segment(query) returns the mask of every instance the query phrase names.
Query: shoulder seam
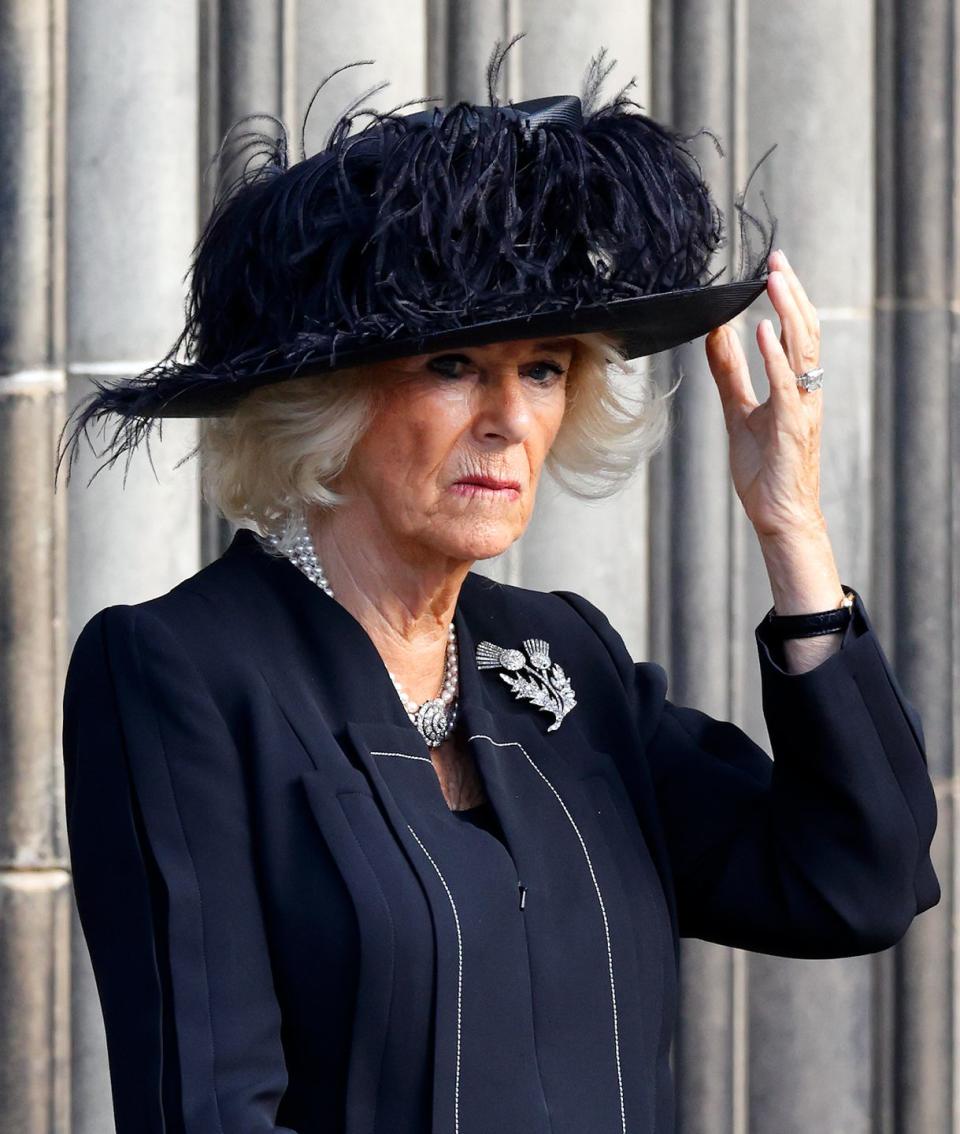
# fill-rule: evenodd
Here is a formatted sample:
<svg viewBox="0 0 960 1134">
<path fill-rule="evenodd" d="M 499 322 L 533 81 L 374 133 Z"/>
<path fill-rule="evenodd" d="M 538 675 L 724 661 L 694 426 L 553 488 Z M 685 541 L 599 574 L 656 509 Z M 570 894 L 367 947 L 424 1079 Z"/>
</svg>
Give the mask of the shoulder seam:
<svg viewBox="0 0 960 1134">
<path fill-rule="evenodd" d="M 585 613 L 582 604 L 594 609 L 592 604 L 583 596 L 575 592 L 567 590 L 554 590 L 550 593 L 560 598 L 570 606 L 590 629 L 605 648 L 615 669 L 618 674 L 625 689 L 624 676 L 621 672 L 617 659 L 606 636 L 598 629 L 594 618 Z"/>
<path fill-rule="evenodd" d="M 182 641 L 172 628 L 152 611 L 132 606 L 121 607 L 130 612 L 129 616 L 132 635 L 132 641 L 137 653 L 138 668 L 140 660 L 140 639 L 139 634 L 142 624 L 141 620 L 147 618 L 162 628 L 174 644 L 177 651 L 191 670 L 231 741 L 236 746 L 236 742 L 225 716 L 210 687 L 196 663 Z"/>
</svg>

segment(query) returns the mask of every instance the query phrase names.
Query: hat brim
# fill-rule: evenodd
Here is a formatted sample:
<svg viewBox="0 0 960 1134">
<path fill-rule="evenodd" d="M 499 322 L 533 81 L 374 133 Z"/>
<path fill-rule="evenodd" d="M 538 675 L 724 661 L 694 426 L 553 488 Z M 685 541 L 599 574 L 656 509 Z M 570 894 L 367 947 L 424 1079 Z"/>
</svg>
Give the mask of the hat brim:
<svg viewBox="0 0 960 1134">
<path fill-rule="evenodd" d="M 288 379 L 392 359 L 435 352 L 446 347 L 468 347 L 515 339 L 530 339 L 604 331 L 619 338 L 626 359 L 635 359 L 668 350 L 700 337 L 741 313 L 765 291 L 767 274 L 755 278 L 702 287 L 651 294 L 599 304 L 568 307 L 473 323 L 427 334 L 399 337 L 350 346 L 349 336 L 343 336 L 335 351 L 308 353 L 251 368 L 246 374 L 238 364 L 230 367 L 228 380 L 185 364 L 179 371 L 185 385 L 149 410 L 149 416 L 164 417 L 219 416 L 228 413 L 253 389 Z"/>
</svg>

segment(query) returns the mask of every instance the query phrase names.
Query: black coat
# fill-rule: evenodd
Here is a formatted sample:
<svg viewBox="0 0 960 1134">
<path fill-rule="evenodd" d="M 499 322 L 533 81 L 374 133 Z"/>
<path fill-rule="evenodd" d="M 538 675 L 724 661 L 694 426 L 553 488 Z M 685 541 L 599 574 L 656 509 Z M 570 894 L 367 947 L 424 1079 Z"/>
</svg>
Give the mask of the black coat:
<svg viewBox="0 0 960 1134">
<path fill-rule="evenodd" d="M 578 594 L 524 590 L 468 574 L 458 601 L 461 719 L 504 839 L 450 813 L 426 747 L 405 714 L 378 653 L 360 624 L 286 560 L 270 556 L 250 531 L 240 530 L 223 556 L 158 599 L 104 609 L 88 621 L 74 648 L 66 683 L 64 743 L 68 825 L 76 898 L 102 1002 L 118 1134 L 427 1134 L 666 1134 L 673 1129 L 673 1087 L 668 1057 L 677 1006 L 679 936 L 695 937 L 759 952 L 810 958 L 862 954 L 890 947 L 941 894 L 928 851 L 937 821 L 920 720 L 900 689 L 859 598 L 841 650 L 805 674 L 787 674 L 758 626 L 763 705 L 775 762 L 738 727 L 666 700 L 666 672 L 652 661 L 635 663 L 604 615 Z M 509 648 L 542 638 L 570 680 L 578 702 L 554 731 L 550 714 L 513 694 L 498 670 L 477 668 L 474 649 L 483 638 Z"/>
</svg>

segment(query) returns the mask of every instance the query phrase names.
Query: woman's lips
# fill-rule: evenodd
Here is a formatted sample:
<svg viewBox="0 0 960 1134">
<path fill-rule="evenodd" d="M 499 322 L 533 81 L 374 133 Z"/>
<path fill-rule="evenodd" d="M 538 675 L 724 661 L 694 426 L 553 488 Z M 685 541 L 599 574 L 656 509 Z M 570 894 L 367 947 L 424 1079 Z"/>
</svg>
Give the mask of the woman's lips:
<svg viewBox="0 0 960 1134">
<path fill-rule="evenodd" d="M 494 478 L 480 477 L 472 477 L 455 483 L 450 487 L 453 492 L 460 495 L 475 497 L 488 497 L 493 499 L 516 500 L 520 495 L 520 487 L 517 481 L 501 481 Z"/>
</svg>

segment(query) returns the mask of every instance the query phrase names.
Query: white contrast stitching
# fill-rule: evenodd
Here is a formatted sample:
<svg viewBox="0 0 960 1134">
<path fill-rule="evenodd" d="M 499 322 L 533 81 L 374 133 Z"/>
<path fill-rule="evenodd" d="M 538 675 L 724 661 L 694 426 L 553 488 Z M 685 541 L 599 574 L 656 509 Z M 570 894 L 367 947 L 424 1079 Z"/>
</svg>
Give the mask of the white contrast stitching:
<svg viewBox="0 0 960 1134">
<path fill-rule="evenodd" d="M 612 1003 L 613 1017 L 614 1044 L 618 1082 L 622 1131 L 626 1132 L 626 1125 L 620 1055 L 618 1018 L 616 996 L 609 928 L 605 907 L 589 853 L 578 826 L 554 786 L 528 754 L 522 744 L 516 741 L 500 742 L 485 734 L 474 734 L 468 740 L 485 739 L 498 747 L 515 746 L 519 748 L 533 768 L 541 777 L 556 797 L 577 835 L 587 862 L 599 903 L 604 925 Z"/>
<path fill-rule="evenodd" d="M 422 849 L 441 880 L 451 905 L 457 929 L 458 956 L 457 1017 L 456 1073 L 455 1078 L 455 1104 L 454 1108 L 455 1124 L 454 1130 L 459 1132 L 459 1101 L 460 1079 L 461 1049 L 461 1009 L 462 987 L 462 941 L 460 924 L 456 906 L 450 890 L 437 864 L 411 826 L 407 824 L 409 830 Z"/>
<path fill-rule="evenodd" d="M 371 755 L 376 756 L 392 756 L 401 757 L 409 759 L 421 760 L 432 764 L 432 760 L 426 757 L 399 752 L 373 751 L 372 750 Z"/>
</svg>

